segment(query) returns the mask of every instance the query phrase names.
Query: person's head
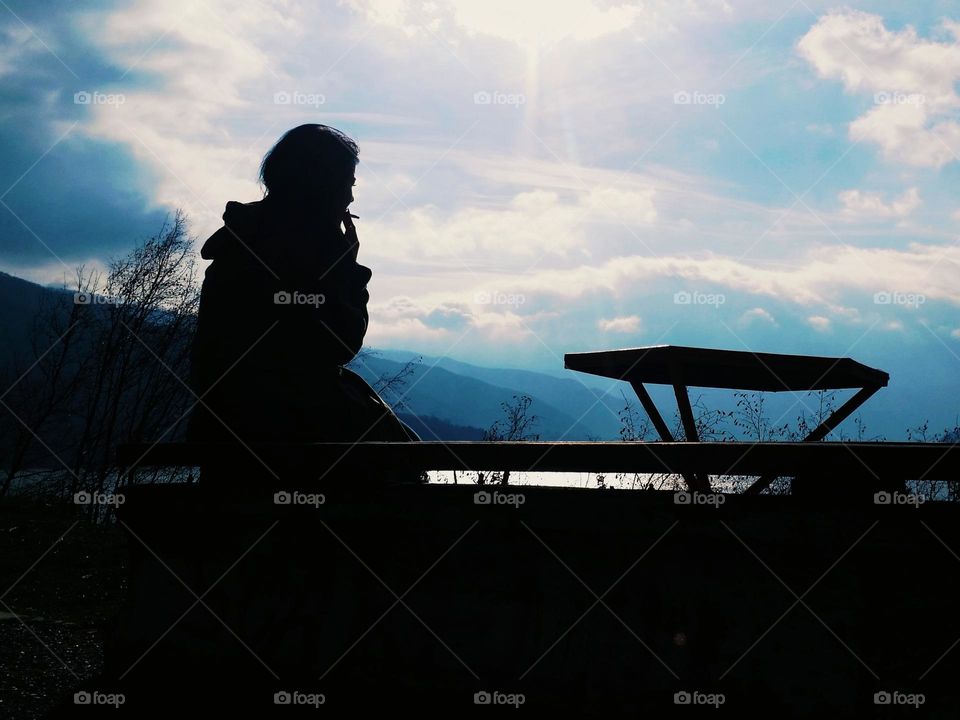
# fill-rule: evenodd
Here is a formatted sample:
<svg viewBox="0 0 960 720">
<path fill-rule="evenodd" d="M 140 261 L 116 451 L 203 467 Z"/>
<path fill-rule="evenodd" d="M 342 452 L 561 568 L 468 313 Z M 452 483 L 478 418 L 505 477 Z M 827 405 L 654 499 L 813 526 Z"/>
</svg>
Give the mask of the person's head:
<svg viewBox="0 0 960 720">
<path fill-rule="evenodd" d="M 320 124 L 304 124 L 287 131 L 264 157 L 260 169 L 260 180 L 266 190 L 267 196 L 290 205 L 302 205 L 339 217 L 353 200 L 352 189 L 359 152 L 357 144 L 345 134 L 331 127 Z"/>
</svg>

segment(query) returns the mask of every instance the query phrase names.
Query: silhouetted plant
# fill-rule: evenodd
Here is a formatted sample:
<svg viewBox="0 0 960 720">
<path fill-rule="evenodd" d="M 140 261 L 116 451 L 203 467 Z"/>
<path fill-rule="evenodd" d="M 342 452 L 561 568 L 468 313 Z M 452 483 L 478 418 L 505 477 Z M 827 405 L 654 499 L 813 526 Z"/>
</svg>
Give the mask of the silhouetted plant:
<svg viewBox="0 0 960 720">
<path fill-rule="evenodd" d="M 631 442 L 660 440 L 649 417 L 637 404 L 630 400 L 621 392 L 625 406 L 617 413 L 621 424 L 619 434 L 622 441 Z M 703 441 L 721 441 L 730 439 L 729 434 L 725 427 L 728 414 L 721 410 L 709 410 L 703 402 L 702 396 L 698 396 L 691 404 L 698 438 Z M 667 473 L 615 473 L 619 487 L 624 488 L 646 490 L 677 490 L 686 488 L 685 480 L 679 474 Z M 674 438 L 681 441 L 686 439 L 685 431 L 678 412 L 674 412 L 671 433 Z"/>
<path fill-rule="evenodd" d="M 910 483 L 912 490 L 928 498 L 955 501 L 960 500 L 960 483 L 953 481 L 947 481 L 925 478 L 913 479 Z M 960 443 L 960 420 L 956 421 L 953 428 L 946 428 L 939 432 L 931 432 L 929 428 L 929 420 L 924 420 L 920 425 L 906 431 L 908 441 L 915 442 L 946 443 L 955 444 Z"/>
<path fill-rule="evenodd" d="M 540 439 L 539 433 L 532 432 L 534 426 L 539 422 L 539 418 L 529 412 L 532 401 L 532 397 L 525 395 L 513 395 L 510 401 L 501 402 L 504 417 L 495 421 L 485 432 L 483 440 L 492 441 L 535 441 Z"/>
<path fill-rule="evenodd" d="M 418 365 L 422 364 L 422 355 L 406 362 L 400 369 L 393 373 L 387 372 L 381 373 L 372 384 L 373 388 L 390 407 L 396 412 L 405 411 L 410 412 L 404 390 L 408 386 L 410 378 L 415 374 Z M 367 361 L 378 356 L 380 352 L 368 347 L 363 347 L 347 367 L 365 366 L 369 369 Z"/>
<path fill-rule="evenodd" d="M 526 395 L 513 395 L 510 401 L 501 402 L 503 417 L 493 422 L 484 434 L 483 441 L 536 441 L 540 439 L 539 433 L 533 432 L 533 428 L 538 424 L 539 418 L 535 415 L 530 413 L 532 398 Z M 501 470 L 488 473 L 477 472 L 476 484 L 496 484 L 505 485 L 509 483 L 511 470 Z"/>
</svg>

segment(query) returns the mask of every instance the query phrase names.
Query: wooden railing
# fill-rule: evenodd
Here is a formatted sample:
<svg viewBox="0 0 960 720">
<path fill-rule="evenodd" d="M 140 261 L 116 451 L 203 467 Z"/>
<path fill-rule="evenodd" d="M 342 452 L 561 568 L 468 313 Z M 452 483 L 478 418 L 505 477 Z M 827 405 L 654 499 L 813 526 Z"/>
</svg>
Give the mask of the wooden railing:
<svg viewBox="0 0 960 720">
<path fill-rule="evenodd" d="M 953 443 L 849 443 L 845 442 L 783 443 L 723 442 L 715 443 L 625 442 L 429 442 L 407 443 L 365 442 L 357 443 L 275 444 L 206 444 L 174 443 L 121 445 L 117 451 L 118 464 L 134 483 L 136 471 L 146 467 L 185 467 L 244 462 L 269 466 L 276 463 L 322 471 L 327 468 L 346 470 L 408 469 L 419 470 L 500 470 L 552 472 L 612 472 L 728 475 L 743 476 L 854 476 L 886 481 L 919 480 L 960 480 L 960 445 Z"/>
<path fill-rule="evenodd" d="M 922 688 L 941 717 L 955 717 L 955 668 L 942 627 L 957 603 L 946 587 L 960 544 L 960 506 L 954 503 L 879 503 L 864 492 L 891 478 L 960 480 L 960 448 L 954 444 L 848 443 L 641 443 L 426 442 L 292 445 L 125 445 L 117 459 L 142 485 L 127 488 L 117 511 L 118 526 L 129 534 L 128 606 L 110 626 L 103 692 L 123 692 L 129 717 L 154 717 L 158 702 L 272 718 L 277 690 L 327 694 L 326 713 L 442 707 L 448 716 L 471 715 L 475 694 L 486 689 L 523 693 L 544 715 L 617 717 L 628 708 L 645 717 L 673 717 L 676 692 L 726 692 L 732 714 L 749 716 L 754 705 L 783 716 L 815 716 L 835 707 L 842 716 L 873 717 L 875 685 L 860 657 L 904 684 L 933 669 Z M 801 476 L 814 491 L 812 503 L 788 497 L 713 496 L 701 504 L 666 493 L 523 487 L 491 492 L 471 484 L 367 489 L 366 482 L 395 469 L 583 471 Z M 264 464 L 303 469 L 305 477 L 347 480 L 296 503 L 279 501 L 273 488 L 228 493 L 232 480 Z M 213 486 L 146 482 L 147 468 L 212 467 Z M 815 587 L 804 619 L 785 617 Z"/>
</svg>

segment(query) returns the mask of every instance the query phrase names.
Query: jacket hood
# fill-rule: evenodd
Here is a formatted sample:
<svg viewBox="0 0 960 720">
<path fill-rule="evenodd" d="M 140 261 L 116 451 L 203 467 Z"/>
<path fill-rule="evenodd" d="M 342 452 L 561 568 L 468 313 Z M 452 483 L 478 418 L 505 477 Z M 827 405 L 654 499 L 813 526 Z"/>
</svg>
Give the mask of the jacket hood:
<svg viewBox="0 0 960 720">
<path fill-rule="evenodd" d="M 251 249 L 260 244 L 262 235 L 262 226 L 265 209 L 262 201 L 246 203 L 229 201 L 222 216 L 225 225 L 215 232 L 203 245 L 201 249 L 201 258 L 210 260 L 214 259 L 238 248 L 242 249 L 245 244 Z M 242 243 L 237 240 L 242 237 Z"/>
</svg>

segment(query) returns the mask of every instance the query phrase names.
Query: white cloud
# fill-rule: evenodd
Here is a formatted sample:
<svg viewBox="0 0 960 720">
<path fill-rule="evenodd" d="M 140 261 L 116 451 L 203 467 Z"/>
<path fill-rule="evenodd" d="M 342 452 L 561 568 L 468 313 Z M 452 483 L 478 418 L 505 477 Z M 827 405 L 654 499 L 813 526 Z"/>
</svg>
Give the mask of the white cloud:
<svg viewBox="0 0 960 720">
<path fill-rule="evenodd" d="M 496 342 L 509 342 L 518 343 L 531 341 L 534 333 L 530 326 L 536 323 L 536 316 L 525 318 L 515 311 L 505 312 L 485 312 L 475 317 L 474 326 L 486 339 Z"/>
<path fill-rule="evenodd" d="M 616 298 L 628 297 L 639 287 L 651 288 L 656 280 L 683 281 L 686 286 L 702 288 L 703 293 L 715 286 L 805 306 L 823 306 L 846 317 L 854 317 L 857 311 L 837 305 L 839 297 L 849 292 L 872 298 L 876 292 L 921 293 L 930 301 L 937 300 L 960 305 L 960 290 L 956 282 L 956 269 L 960 264 L 960 245 L 915 245 L 903 250 L 884 248 L 866 248 L 823 246 L 792 264 L 771 267 L 707 253 L 695 257 L 676 255 L 653 257 L 646 255 L 621 256 L 593 265 L 545 269 L 534 272 L 502 273 L 495 283 L 502 292 L 525 293 L 528 300 L 564 299 L 572 300 L 600 292 Z M 464 296 L 463 282 L 458 280 L 454 291 Z"/>
<path fill-rule="evenodd" d="M 400 279 L 395 285 L 418 299 L 399 295 L 383 304 L 371 304 L 371 337 L 403 338 L 402 332 L 409 330 L 414 338 L 442 338 L 451 343 L 458 336 L 448 328 L 466 328 L 477 342 L 496 340 L 520 345 L 545 332 L 544 327 L 563 328 L 563 334 L 588 333 L 594 326 L 602 332 L 638 332 L 647 324 L 637 317 L 617 316 L 600 320 L 582 310 L 604 299 L 632 307 L 670 307 L 678 287 L 697 288 L 701 294 L 721 293 L 729 299 L 763 295 L 782 306 L 796 305 L 809 326 L 822 333 L 837 326 L 863 325 L 877 316 L 876 293 L 922 293 L 928 303 L 938 301 L 960 305 L 960 290 L 956 285 L 956 268 L 960 266 L 960 247 L 953 245 L 913 245 L 904 250 L 820 247 L 794 265 L 765 266 L 713 255 L 653 257 L 645 255 L 616 257 L 593 265 L 483 274 L 477 278 L 466 272 L 450 279 L 442 273 L 432 277 L 427 290 L 421 278 L 412 277 L 406 285 Z M 780 320 L 763 306 L 748 307 L 735 320 L 742 327 L 769 330 L 780 327 Z M 497 305 L 476 301 L 479 296 L 488 301 L 494 289 L 501 298 L 523 298 L 523 302 Z M 898 330 L 897 321 L 885 317 L 877 329 Z M 381 298 L 389 293 L 384 289 L 373 294 Z"/>
<path fill-rule="evenodd" d="M 0 43 L 0 77 L 18 71 L 26 57 L 30 57 L 49 51 L 37 36 L 26 27 L 18 23 L 12 23 L 0 28 L 0 35 L 4 39 Z"/>
<path fill-rule="evenodd" d="M 580 204 L 584 209 L 595 211 L 604 215 L 629 222 L 639 222 L 648 223 L 657 220 L 657 212 L 653 202 L 654 192 L 652 186 L 641 190 L 628 190 L 612 187 L 599 187 L 591 189 L 581 200 Z"/>
<path fill-rule="evenodd" d="M 494 309 L 488 306 L 471 304 L 455 299 L 426 300 L 400 295 L 381 303 L 372 303 L 369 307 L 371 321 L 365 341 L 369 344 L 385 344 L 409 342 L 435 343 L 440 342 L 458 343 L 469 336 L 473 342 L 498 343 L 517 343 L 528 341 L 532 333 L 530 326 L 543 314 L 536 314 L 526 317 L 520 316 L 517 306 Z"/>
<path fill-rule="evenodd" d="M 843 191 L 838 194 L 838 198 L 842 204 L 844 215 L 850 220 L 875 220 L 895 218 L 904 218 L 920 206 L 921 202 L 918 189 L 914 187 L 906 190 L 903 194 L 887 203 L 883 199 L 880 193 L 865 192 L 857 189 Z"/>
<path fill-rule="evenodd" d="M 741 327 L 746 327 L 758 322 L 764 324 L 774 327 L 778 327 L 778 323 L 771 313 L 765 309 L 760 307 L 755 307 L 744 312 L 739 318 L 738 323 Z"/>
<path fill-rule="evenodd" d="M 900 31 L 886 30 L 881 16 L 855 10 L 845 9 L 831 12 L 821 18 L 798 43 L 798 51 L 815 69 L 821 77 L 841 80 L 848 91 L 872 95 L 876 106 L 850 124 L 850 139 L 876 142 L 888 158 L 919 166 L 939 167 L 956 159 L 960 151 L 960 125 L 955 120 L 960 103 L 955 87 L 960 77 L 960 34 L 957 23 L 945 23 L 943 28 L 954 36 L 955 41 L 939 42 L 921 39 L 910 25 Z"/>
<path fill-rule="evenodd" d="M 499 207 L 466 206 L 449 213 L 434 205 L 412 207 L 387 221 L 370 227 L 371 236 L 383 238 L 379 251 L 397 258 L 423 257 L 435 261 L 441 258 L 453 258 L 462 264 L 485 266 L 492 262 L 500 265 L 518 258 L 526 258 L 527 265 L 544 256 L 565 256 L 575 249 L 585 249 L 592 246 L 587 231 L 588 224 L 597 222 L 643 224 L 651 222 L 657 217 L 653 188 L 636 191 L 608 188 L 596 188 L 566 197 L 552 190 L 521 191 Z"/>
<path fill-rule="evenodd" d="M 924 106 L 890 105 L 880 105 L 850 124 L 850 139 L 872 141 L 881 147 L 888 158 L 917 166 L 940 167 L 957 159 L 960 154 L 960 124 L 951 120 L 929 125 L 929 112 Z"/>
<path fill-rule="evenodd" d="M 634 2 L 612 3 L 603 9 L 591 0 L 569 0 L 545 3 L 528 0 L 521 2 L 514 0 L 461 0 L 452 5 L 457 23 L 469 31 L 493 35 L 524 45 L 553 43 L 568 37 L 578 40 L 588 40 L 626 29 L 645 13 L 643 6 Z"/>
<path fill-rule="evenodd" d="M 732 218 L 743 211 L 764 215 L 773 210 L 707 192 L 705 180 L 661 167 L 646 175 L 647 164 L 627 173 L 553 158 L 537 159 L 538 152 L 512 153 L 506 136 L 468 149 L 474 136 L 455 142 L 471 124 L 439 121 L 430 115 L 407 119 L 408 105 L 392 99 L 382 113 L 362 113 L 372 99 L 355 93 L 334 61 L 343 53 L 362 57 L 368 12 L 377 13 L 377 23 L 398 23 L 411 7 L 438 17 L 460 12 L 480 29 L 484 10 L 436 2 L 434 10 L 409 2 L 362 4 L 363 16 L 340 7 L 339 23 L 317 24 L 311 10 L 280 2 L 237 6 L 218 0 L 203 4 L 141 0 L 130 6 L 78 17 L 109 63 L 132 72 L 117 88 L 127 96 L 123 106 L 90 106 L 75 133 L 119 144 L 131 152 L 151 184 L 154 206 L 186 209 L 193 230 L 203 238 L 216 229 L 226 200 L 250 201 L 261 196 L 255 179 L 261 155 L 283 131 L 300 122 L 334 120 L 364 123 L 357 197 L 360 214 L 385 255 L 430 258 L 480 257 L 483 264 L 504 256 L 534 260 L 620 251 L 606 241 L 611 232 L 597 232 L 596 223 L 616 226 L 620 242 L 655 244 L 657 238 L 638 230 L 659 222 L 691 223 L 675 215 L 713 208 Z M 729 12 L 723 2 L 691 2 L 657 4 L 657 16 Z M 318 109 L 273 104 L 274 91 L 325 93 L 328 104 Z M 591 0 L 581 0 L 586 17 L 613 16 Z M 659 207 L 661 189 L 669 194 L 673 217 L 663 217 Z M 361 71 L 381 70 L 376 61 L 358 64 Z M 561 14 L 577 33 L 584 29 L 563 10 Z M 714 218 L 702 224 L 723 232 L 723 224 Z M 431 97 L 445 98 L 445 79 Z M 473 133 L 498 125 L 485 119 Z M 452 109 L 438 99 L 437 116 Z M 410 210 L 376 223 L 386 212 Z M 526 3 L 515 3 L 514 13 L 528 12 Z M 545 17 L 558 13 L 551 3 Z"/>
<path fill-rule="evenodd" d="M 952 103 L 956 98 L 954 83 L 960 72 L 960 47 L 955 43 L 941 43 L 920 39 L 911 25 L 898 32 L 885 29 L 882 16 L 850 9 L 832 11 L 821 18 L 797 44 L 801 54 L 812 63 L 822 76 L 840 78 L 850 90 L 924 92 L 932 101 Z"/>
<path fill-rule="evenodd" d="M 405 318 L 390 320 L 377 316 L 372 316 L 365 338 L 365 343 L 375 345 L 387 346 L 398 343 L 404 345 L 408 343 L 447 342 L 453 342 L 457 336 L 447 329 L 430 327 L 419 318 Z"/>
<path fill-rule="evenodd" d="M 822 316 L 815 315 L 807 318 L 807 322 L 816 330 L 819 332 L 825 332 L 829 330 L 831 326 L 831 322 L 829 318 Z"/>
<path fill-rule="evenodd" d="M 273 92 L 295 88 L 288 76 L 276 74 L 268 47 L 285 47 L 304 32 L 293 14 L 280 12 L 269 3 L 237 5 L 221 0 L 202 3 L 141 1 L 100 13 L 90 13 L 79 20 L 109 62 L 123 72 L 116 86 L 86 89 L 123 93 L 125 101 L 121 106 L 93 105 L 77 133 L 125 145 L 155 180 L 153 199 L 158 206 L 184 208 L 202 234 L 217 228 L 226 199 L 257 199 L 256 174 L 260 153 L 286 129 L 283 116 L 289 107 L 273 105 Z M 274 118 L 260 126 L 261 136 L 244 137 L 237 116 L 249 116 L 252 107 L 271 109 Z"/>
<path fill-rule="evenodd" d="M 955 338 L 956 339 L 960 339 L 960 328 L 957 328 L 950 332 L 951 337 Z"/>
<path fill-rule="evenodd" d="M 617 317 L 609 319 L 602 319 L 598 321 L 598 326 L 601 331 L 613 333 L 635 333 L 639 331 L 641 326 L 641 317 L 634 315 L 631 316 Z"/>
<path fill-rule="evenodd" d="M 643 161 L 627 172 L 554 155 L 537 146 L 534 152 L 513 152 L 511 127 L 493 140 L 468 134 L 462 143 L 454 143 L 475 118 L 438 99 L 437 117 L 406 118 L 411 107 L 394 101 L 369 114 L 371 98 L 359 96 L 321 113 L 272 104 L 272 91 L 297 88 L 339 98 L 344 89 L 333 73 L 318 87 L 310 86 L 314 65 L 325 69 L 368 28 L 358 20 L 378 12 L 377 23 L 397 26 L 440 19 L 476 34 L 510 39 L 510 18 L 528 11 L 521 2 L 501 19 L 487 17 L 487 4 L 363 3 L 360 15 L 339 7 L 341 23 L 306 30 L 304 6 L 245 5 L 238 9 L 219 0 L 207 4 L 142 2 L 90 18 L 89 25 L 107 60 L 137 75 L 123 107 L 91 107 L 81 126 L 90 135 L 125 144 L 156 179 L 156 204 L 187 209 L 200 235 L 216 229 L 225 199 L 255 200 L 257 163 L 263 151 L 291 124 L 327 116 L 368 125 L 367 137 L 360 136 L 362 161 L 358 191 L 362 252 L 375 271 L 374 297 L 416 297 L 417 307 L 389 307 L 374 322 L 439 337 L 461 327 L 508 330 L 550 302 L 593 294 L 625 297 L 641 284 L 680 279 L 706 289 L 717 287 L 818 307 L 833 318 L 845 291 L 902 290 L 960 303 L 954 280 L 957 252 L 934 244 L 902 248 L 836 247 L 817 218 L 744 200 L 719 182 Z M 896 60 L 882 66 L 883 89 L 920 87 L 940 100 L 922 106 L 942 120 L 957 100 L 949 77 L 956 45 L 886 31 L 876 16 L 836 13 L 824 17 L 802 42 L 823 76 L 840 78 L 853 92 L 875 91 L 838 50 L 838 39 L 865 44 L 876 33 L 878 53 L 893 52 Z M 919 191 L 912 188 L 897 198 L 853 189 L 841 195 L 842 212 L 817 212 L 824 221 L 905 217 L 919 205 Z M 538 300 L 522 308 L 477 308 L 474 294 L 490 287 Z M 722 7 L 717 2 L 651 6 L 664 17 Z M 614 18 L 609 10 L 624 4 L 583 2 L 587 18 Z M 568 38 L 618 32 L 598 20 L 594 27 L 562 30 Z M 670 124 L 664 122 L 649 139 L 631 137 L 638 158 Z M 560 118 L 554 107 L 537 118 L 538 132 Z M 373 61 L 355 66 L 359 72 L 383 71 L 374 52 Z M 906 53 L 907 80 L 892 82 L 902 70 L 899 53 Z M 595 135 L 574 117 L 571 130 Z M 918 48 L 933 59 L 914 62 L 912 52 Z M 485 114 L 476 132 L 498 123 Z M 787 215 L 781 227 L 765 232 L 782 213 Z M 328 41 L 334 32 L 343 36 L 343 48 Z M 328 49 L 322 56 L 310 48 L 320 43 Z M 750 314 L 744 320 L 769 322 Z M 572 22 L 562 12 L 557 23 Z M 845 26 L 835 18 L 853 17 Z"/>
<path fill-rule="evenodd" d="M 469 36 L 479 34 L 506 40 L 528 49 L 549 46 L 566 39 L 589 41 L 629 29 L 636 25 L 646 31 L 653 27 L 659 30 L 672 28 L 671 16 L 712 16 L 718 13 L 728 14 L 731 10 L 723 0 L 688 0 L 684 2 L 661 0 L 650 0 L 642 3 L 624 0 L 611 0 L 601 3 L 590 0 L 520 0 L 434 0 L 430 2 L 415 0 L 354 0 L 349 4 L 370 20 L 401 31 L 410 36 L 420 33 L 429 34 L 456 29 Z"/>
</svg>

